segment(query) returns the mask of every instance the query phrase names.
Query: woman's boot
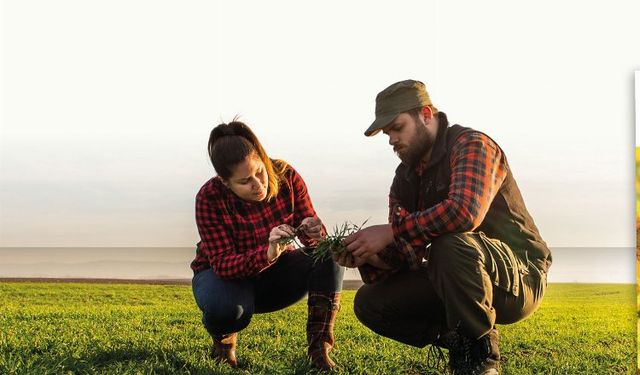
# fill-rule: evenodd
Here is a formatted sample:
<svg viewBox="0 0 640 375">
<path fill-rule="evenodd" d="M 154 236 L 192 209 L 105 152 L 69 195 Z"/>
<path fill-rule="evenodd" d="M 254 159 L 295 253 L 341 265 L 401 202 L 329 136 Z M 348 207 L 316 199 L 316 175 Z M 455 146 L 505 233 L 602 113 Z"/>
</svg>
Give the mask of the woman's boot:
<svg viewBox="0 0 640 375">
<path fill-rule="evenodd" d="M 308 317 L 306 330 L 307 332 L 308 354 L 314 367 L 323 370 L 330 370 L 336 366 L 332 359 L 329 357 L 329 353 L 333 347 L 334 341 L 334 335 L 333 330 L 337 314 L 340 308 L 340 292 L 309 292 L 308 301 Z"/>
<path fill-rule="evenodd" d="M 211 359 L 226 363 L 228 363 L 232 367 L 237 367 L 236 350 L 237 333 L 229 333 L 231 334 L 215 335 L 213 337 L 213 346 L 210 355 Z"/>
</svg>

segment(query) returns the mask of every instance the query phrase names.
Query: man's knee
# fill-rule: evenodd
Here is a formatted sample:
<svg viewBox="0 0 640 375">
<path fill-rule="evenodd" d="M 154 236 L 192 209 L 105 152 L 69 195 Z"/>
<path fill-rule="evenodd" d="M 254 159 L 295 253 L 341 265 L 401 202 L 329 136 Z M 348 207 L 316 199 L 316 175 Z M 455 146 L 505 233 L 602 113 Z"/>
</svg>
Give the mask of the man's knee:
<svg viewBox="0 0 640 375">
<path fill-rule="evenodd" d="M 369 284 L 361 286 L 354 299 L 354 312 L 359 321 L 365 326 L 379 335 L 410 345 L 421 348 L 434 341 L 437 337 L 439 325 L 438 321 L 431 315 L 431 311 L 417 305 L 408 309 L 405 303 L 398 306 L 397 299 L 390 298 L 389 292 L 392 287 L 388 285 Z M 396 297 L 404 292 L 400 289 L 394 288 Z M 406 299 L 412 299 L 408 295 Z"/>
<path fill-rule="evenodd" d="M 380 319 L 381 314 L 377 301 L 375 290 L 375 286 L 365 284 L 359 288 L 354 298 L 354 312 L 358 320 L 363 324 L 368 327 L 375 325 Z"/>
<path fill-rule="evenodd" d="M 463 233 L 451 233 L 445 234 L 434 239 L 431 243 L 429 254 L 429 262 L 434 264 L 452 265 L 461 262 L 476 261 L 483 258 L 483 254 L 478 248 L 473 232 L 465 232 Z"/>
<path fill-rule="evenodd" d="M 464 232 L 460 233 L 447 233 L 433 239 L 431 243 L 431 249 L 444 249 L 448 248 L 464 246 L 468 246 L 474 243 L 474 233 L 470 232 Z"/>
</svg>

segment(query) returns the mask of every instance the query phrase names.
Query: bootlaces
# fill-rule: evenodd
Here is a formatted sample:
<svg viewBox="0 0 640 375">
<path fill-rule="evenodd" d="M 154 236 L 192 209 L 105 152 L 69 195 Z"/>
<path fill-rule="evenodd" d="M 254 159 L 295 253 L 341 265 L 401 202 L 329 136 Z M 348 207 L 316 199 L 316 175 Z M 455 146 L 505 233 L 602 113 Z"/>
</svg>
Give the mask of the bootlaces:
<svg viewBox="0 0 640 375">
<path fill-rule="evenodd" d="M 444 374 L 447 373 L 447 359 L 443 351 L 439 346 L 435 345 L 430 345 L 428 349 L 427 354 L 426 365 L 431 369 L 438 370 L 439 372 Z"/>
</svg>

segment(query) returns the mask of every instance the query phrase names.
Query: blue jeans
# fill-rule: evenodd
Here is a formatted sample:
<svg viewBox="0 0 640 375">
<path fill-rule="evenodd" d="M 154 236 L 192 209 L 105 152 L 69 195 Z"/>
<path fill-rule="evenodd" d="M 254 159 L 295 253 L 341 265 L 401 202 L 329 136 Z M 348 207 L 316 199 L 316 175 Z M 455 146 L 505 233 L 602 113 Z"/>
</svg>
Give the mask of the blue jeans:
<svg viewBox="0 0 640 375">
<path fill-rule="evenodd" d="M 328 292 L 341 292 L 344 269 L 331 259 L 314 264 L 313 259 L 298 250 L 283 253 L 274 264 L 257 275 L 246 279 L 220 279 L 210 268 L 195 274 L 192 280 L 192 288 L 196 303 L 203 314 L 202 321 L 210 336 L 237 332 L 247 327 L 254 313 L 266 313 L 280 310 L 301 300 L 309 291 Z"/>
</svg>

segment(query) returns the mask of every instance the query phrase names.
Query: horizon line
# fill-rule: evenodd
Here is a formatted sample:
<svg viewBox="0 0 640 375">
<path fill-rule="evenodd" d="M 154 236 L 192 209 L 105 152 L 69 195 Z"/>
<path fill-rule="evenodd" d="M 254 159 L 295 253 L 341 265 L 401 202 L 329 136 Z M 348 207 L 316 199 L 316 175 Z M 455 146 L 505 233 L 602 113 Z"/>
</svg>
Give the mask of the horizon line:
<svg viewBox="0 0 640 375">
<path fill-rule="evenodd" d="M 151 278 L 147 279 L 107 278 L 92 278 L 72 277 L 68 278 L 60 277 L 0 277 L 0 282 L 40 282 L 57 283 L 61 282 L 70 283 L 79 283 L 88 282 L 86 283 L 125 284 L 129 283 L 138 284 L 161 285 L 189 285 L 193 282 L 191 278 L 169 278 L 165 279 Z M 624 282 L 591 282 L 569 281 L 563 281 L 559 282 L 548 282 L 548 284 L 571 284 L 594 285 L 637 285 L 636 283 Z M 363 285 L 365 283 L 360 279 L 345 279 L 342 283 L 349 282 L 350 286 L 354 284 L 359 284 Z"/>
</svg>

